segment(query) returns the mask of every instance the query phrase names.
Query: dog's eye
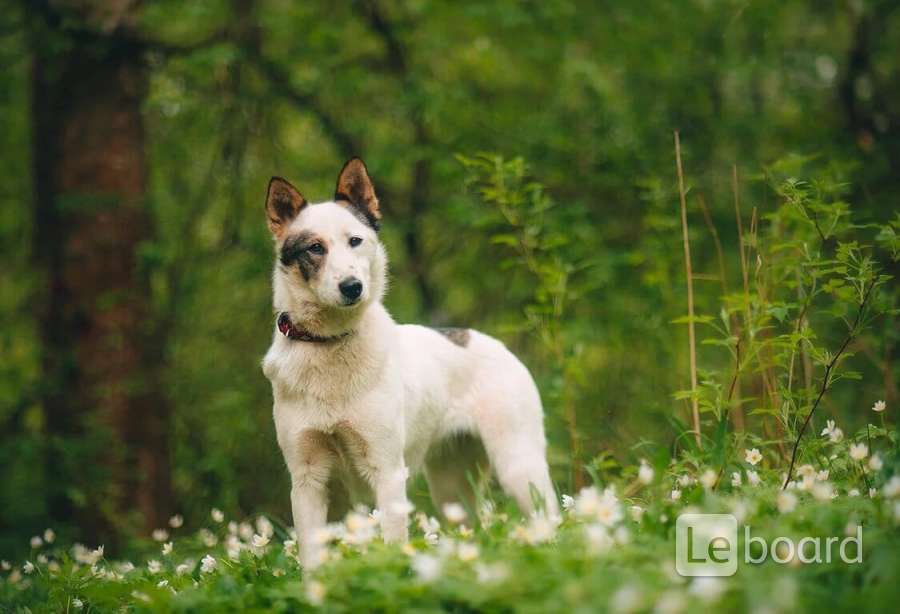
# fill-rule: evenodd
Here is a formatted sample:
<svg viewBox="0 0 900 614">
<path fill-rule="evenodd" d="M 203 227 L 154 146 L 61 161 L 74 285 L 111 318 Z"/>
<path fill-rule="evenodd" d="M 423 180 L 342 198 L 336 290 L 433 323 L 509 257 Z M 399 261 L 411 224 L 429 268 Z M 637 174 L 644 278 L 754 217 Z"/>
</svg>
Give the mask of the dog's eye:
<svg viewBox="0 0 900 614">
<path fill-rule="evenodd" d="M 317 242 L 312 244 L 307 248 L 309 252 L 319 255 L 323 254 L 325 250 L 322 244 Z"/>
<path fill-rule="evenodd" d="M 359 237 L 355 236 L 354 236 L 349 239 L 349 245 L 352 247 L 356 247 L 362 243 L 363 239 Z"/>
</svg>

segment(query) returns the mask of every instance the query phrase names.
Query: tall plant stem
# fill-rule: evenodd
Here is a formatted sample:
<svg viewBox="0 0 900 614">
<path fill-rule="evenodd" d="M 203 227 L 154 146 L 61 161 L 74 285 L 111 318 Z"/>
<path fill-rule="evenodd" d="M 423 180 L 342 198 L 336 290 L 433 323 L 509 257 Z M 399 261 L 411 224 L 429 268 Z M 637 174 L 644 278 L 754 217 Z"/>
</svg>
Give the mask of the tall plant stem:
<svg viewBox="0 0 900 614">
<path fill-rule="evenodd" d="M 877 282 L 876 278 L 869 286 L 865 292 L 854 321 L 846 338 L 838 350 L 826 366 L 820 390 L 809 412 L 806 417 L 794 443 L 789 469 L 782 488 L 786 489 L 791 480 L 801 440 L 816 410 L 829 387 L 831 374 L 838 361 L 850 343 L 857 334 L 860 321 L 871 293 Z"/>
<path fill-rule="evenodd" d="M 701 439 L 699 413 L 699 401 L 697 397 L 697 382 L 696 345 L 694 315 L 693 281 L 686 209 L 686 201 L 680 145 L 679 132 L 675 130 L 674 139 L 677 174 L 678 178 L 685 265 L 688 295 L 688 317 L 690 371 L 691 383 L 691 413 L 693 428 L 697 445 L 701 447 Z"/>
</svg>

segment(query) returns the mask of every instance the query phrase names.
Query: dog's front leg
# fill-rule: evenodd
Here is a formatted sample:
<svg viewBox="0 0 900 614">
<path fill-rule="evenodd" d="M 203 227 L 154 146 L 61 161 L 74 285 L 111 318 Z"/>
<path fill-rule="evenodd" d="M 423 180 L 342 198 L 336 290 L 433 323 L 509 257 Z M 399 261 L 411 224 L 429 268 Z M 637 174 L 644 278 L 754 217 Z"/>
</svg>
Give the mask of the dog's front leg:
<svg viewBox="0 0 900 614">
<path fill-rule="evenodd" d="M 304 482 L 293 480 L 291 495 L 292 512 L 294 524 L 297 533 L 300 553 L 300 562 L 304 569 L 311 569 L 319 565 L 323 560 L 324 547 L 319 533 L 326 526 L 327 510 L 327 496 L 325 485 L 312 482 Z"/>
<path fill-rule="evenodd" d="M 384 541 L 388 543 L 397 542 L 406 542 L 408 538 L 408 517 L 411 507 L 407 499 L 406 484 L 409 474 L 407 467 L 401 458 L 398 462 L 394 462 L 378 468 L 374 477 L 374 488 L 377 506 L 381 512 L 381 524 Z"/>
</svg>

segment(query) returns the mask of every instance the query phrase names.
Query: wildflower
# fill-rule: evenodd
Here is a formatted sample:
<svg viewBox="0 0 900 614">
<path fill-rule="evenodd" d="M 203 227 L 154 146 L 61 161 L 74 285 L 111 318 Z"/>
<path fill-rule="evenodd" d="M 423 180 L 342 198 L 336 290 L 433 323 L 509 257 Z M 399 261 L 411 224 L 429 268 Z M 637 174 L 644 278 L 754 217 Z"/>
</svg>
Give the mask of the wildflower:
<svg viewBox="0 0 900 614">
<path fill-rule="evenodd" d="M 82 609 L 84 604 L 82 600 L 75 597 L 72 601 L 72 605 L 74 609 Z"/>
<path fill-rule="evenodd" d="M 610 527 L 622 519 L 621 506 L 612 488 L 606 488 L 601 495 L 595 487 L 589 487 L 581 490 L 575 502 L 575 511 L 578 516 L 585 519 L 594 519 Z"/>
<path fill-rule="evenodd" d="M 151 535 L 153 540 L 159 542 L 163 542 L 167 541 L 169 537 L 169 533 L 164 529 L 154 529 Z"/>
<path fill-rule="evenodd" d="M 872 408 L 872 410 L 879 413 L 884 412 L 886 408 L 886 404 L 884 400 L 880 400 L 875 402 Z"/>
<path fill-rule="evenodd" d="M 590 553 L 594 555 L 602 554 L 608 551 L 613 546 L 613 541 L 606 526 L 594 523 L 586 526 L 585 531 Z"/>
<path fill-rule="evenodd" d="M 900 497 L 900 476 L 895 475 L 883 486 L 883 493 L 886 498 L 893 498 Z"/>
<path fill-rule="evenodd" d="M 816 472 L 813 466 L 809 464 L 805 464 L 798 467 L 797 472 L 798 475 L 805 478 L 810 477 L 814 480 L 816 476 Z"/>
<path fill-rule="evenodd" d="M 30 561 L 26 561 L 24 565 L 23 566 L 23 570 L 25 574 L 30 574 L 34 572 L 35 568 L 34 564 Z"/>
<path fill-rule="evenodd" d="M 186 562 L 180 564 L 176 566 L 175 571 L 177 576 L 182 576 L 190 572 L 193 566 Z"/>
<path fill-rule="evenodd" d="M 633 585 L 625 585 L 613 594 L 610 601 L 610 610 L 618 614 L 627 614 L 638 611 L 641 607 L 643 592 L 637 587 Z"/>
<path fill-rule="evenodd" d="M 217 523 L 222 523 L 225 517 L 223 512 L 217 508 L 212 508 L 210 514 L 213 521 Z"/>
<path fill-rule="evenodd" d="M 776 504 L 779 512 L 784 514 L 793 512 L 796 508 L 798 501 L 797 496 L 791 492 L 787 491 L 781 491 L 777 497 Z"/>
<path fill-rule="evenodd" d="M 52 544 L 55 540 L 55 532 L 50 528 L 46 528 L 43 534 L 44 541 L 48 544 Z"/>
<path fill-rule="evenodd" d="M 876 498 L 878 493 L 877 489 L 873 487 L 869 487 L 869 498 L 872 499 Z"/>
<path fill-rule="evenodd" d="M 162 566 L 160 562 L 156 560 L 150 560 L 147 564 L 149 572 L 152 574 L 156 574 L 161 572 Z"/>
<path fill-rule="evenodd" d="M 471 538 L 473 534 L 473 530 L 469 528 L 465 525 L 461 525 L 459 529 L 460 536 L 464 538 Z"/>
<path fill-rule="evenodd" d="M 873 454 L 870 459 L 868 464 L 870 469 L 877 472 L 883 468 L 883 461 L 879 454 Z"/>
<path fill-rule="evenodd" d="M 202 528 L 198 533 L 202 541 L 206 547 L 211 548 L 217 544 L 218 540 L 216 536 L 212 532 L 205 528 Z M 252 534 L 252 527 L 250 534 L 246 539 L 250 540 L 249 539 Z"/>
<path fill-rule="evenodd" d="M 832 443 L 836 443 L 840 442 L 843 438 L 843 431 L 839 428 L 835 426 L 835 420 L 827 420 L 826 427 L 821 433 L 822 436 L 828 436 Z"/>
<path fill-rule="evenodd" d="M 43 540 L 38 536 L 33 536 L 30 541 L 30 545 L 32 549 L 36 549 L 41 547 L 43 544 Z"/>
<path fill-rule="evenodd" d="M 163 588 L 167 586 L 168 586 L 169 582 L 167 579 L 163 579 L 157 583 L 157 587 L 159 588 Z"/>
<path fill-rule="evenodd" d="M 12 570 L 7 579 L 10 584 L 17 584 L 22 578 L 21 572 L 20 572 L 18 568 Z"/>
<path fill-rule="evenodd" d="M 255 534 L 252 538 L 252 543 L 253 547 L 261 549 L 266 547 L 269 543 L 270 540 L 269 537 L 263 535 Z"/>
<path fill-rule="evenodd" d="M 259 516 L 256 521 L 256 525 L 257 533 L 265 537 L 269 538 L 273 536 L 274 532 L 274 526 L 268 518 L 264 516 Z"/>
<path fill-rule="evenodd" d="M 292 539 L 288 539 L 283 542 L 283 545 L 285 556 L 296 557 L 298 553 L 297 541 Z"/>
<path fill-rule="evenodd" d="M 763 458 L 761 453 L 757 448 L 753 448 L 745 451 L 745 461 L 751 465 L 756 466 Z"/>
<path fill-rule="evenodd" d="M 426 554 L 418 554 L 413 557 L 411 565 L 419 580 L 423 582 L 429 583 L 437 579 L 441 573 L 442 563 L 437 557 Z"/>
<path fill-rule="evenodd" d="M 444 515 L 449 522 L 453 524 L 461 524 L 466 518 L 466 512 L 462 505 L 455 502 L 447 503 L 443 506 L 443 511 Z"/>
<path fill-rule="evenodd" d="M 183 524 L 184 520 L 182 516 L 177 514 L 172 516 L 169 520 L 169 526 L 175 529 L 180 528 Z"/>
<path fill-rule="evenodd" d="M 172 554 L 173 550 L 173 544 L 172 542 L 168 542 L 162 545 L 162 554 L 165 556 Z"/>
<path fill-rule="evenodd" d="M 824 501 L 834 498 L 835 494 L 830 483 L 826 482 L 817 482 L 812 489 L 812 494 L 817 500 Z"/>
<path fill-rule="evenodd" d="M 487 564 L 479 563 L 475 565 L 475 569 L 478 582 L 482 584 L 489 584 L 503 581 L 509 576 L 509 569 L 503 563 Z"/>
<path fill-rule="evenodd" d="M 860 496 L 860 492 L 858 489 L 854 488 L 849 490 L 847 494 L 848 494 L 849 497 L 858 497 Z"/>
<path fill-rule="evenodd" d="M 215 570 L 217 566 L 217 562 L 215 558 L 208 554 L 201 559 L 201 573 L 211 573 Z"/>
<path fill-rule="evenodd" d="M 742 486 L 742 477 L 740 472 L 733 472 L 731 478 L 731 482 L 732 486 L 736 488 Z"/>
<path fill-rule="evenodd" d="M 127 561 L 120 564 L 119 567 L 120 572 L 124 573 L 128 573 L 134 571 L 135 567 L 133 563 L 129 561 Z"/>
<path fill-rule="evenodd" d="M 479 554 L 479 549 L 477 545 L 468 542 L 460 543 L 457 549 L 457 555 L 460 560 L 464 562 L 470 562 L 478 558 Z"/>
<path fill-rule="evenodd" d="M 694 478 L 688 474 L 683 474 L 677 478 L 677 482 L 680 487 L 685 488 L 689 487 L 695 483 Z"/>
<path fill-rule="evenodd" d="M 311 604 L 317 606 L 322 605 L 326 596 L 326 587 L 320 582 L 315 580 L 311 580 L 306 583 L 305 592 L 306 600 Z"/>
<path fill-rule="evenodd" d="M 562 506 L 565 511 L 570 512 L 574 509 L 575 503 L 574 498 L 569 495 L 563 493 L 562 498 Z"/>
<path fill-rule="evenodd" d="M 868 446 L 864 443 L 860 443 L 856 444 L 851 444 L 849 451 L 851 458 L 855 460 L 860 461 L 864 459 L 868 456 Z"/>
<path fill-rule="evenodd" d="M 753 470 L 747 470 L 746 472 L 748 484 L 754 487 L 759 486 L 761 482 L 761 480 L 757 472 Z"/>
<path fill-rule="evenodd" d="M 39 554 L 36 559 L 39 564 L 46 565 L 49 561 L 48 557 L 47 556 L 43 554 Z"/>
<path fill-rule="evenodd" d="M 245 541 L 249 541 L 254 533 L 253 527 L 247 522 L 241 522 L 237 528 L 237 532 L 241 539 Z"/>
<path fill-rule="evenodd" d="M 717 476 L 716 472 L 711 469 L 706 469 L 701 475 L 700 482 L 704 488 L 708 490 L 713 488 L 717 481 Z"/>
<path fill-rule="evenodd" d="M 692 582 L 689 589 L 690 593 L 698 597 L 703 601 L 709 603 L 717 601 L 727 588 L 725 582 L 719 578 L 711 577 L 697 577 Z"/>
<path fill-rule="evenodd" d="M 654 475 L 654 471 L 645 460 L 642 459 L 640 465 L 638 472 L 638 479 L 641 484 L 648 485 L 653 482 Z"/>
<path fill-rule="evenodd" d="M 1 560 L 3 561 L 0 561 L 0 568 L 4 571 L 8 571 L 11 569 L 11 565 L 9 561 L 5 560 Z"/>
<path fill-rule="evenodd" d="M 677 501 L 681 499 L 682 494 L 681 490 L 677 489 L 673 489 L 670 494 L 671 500 L 673 501 Z"/>
</svg>

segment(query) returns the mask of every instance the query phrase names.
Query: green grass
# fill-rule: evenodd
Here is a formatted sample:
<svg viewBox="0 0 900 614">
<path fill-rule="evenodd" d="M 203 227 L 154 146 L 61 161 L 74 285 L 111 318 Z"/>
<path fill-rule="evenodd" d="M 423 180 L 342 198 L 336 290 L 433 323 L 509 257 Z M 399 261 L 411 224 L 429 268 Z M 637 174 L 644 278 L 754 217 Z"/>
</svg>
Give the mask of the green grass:
<svg viewBox="0 0 900 614">
<path fill-rule="evenodd" d="M 438 525 L 419 512 L 411 518 L 412 541 L 406 546 L 381 544 L 375 519 L 363 513 L 351 514 L 343 524 L 331 526 L 327 561 L 313 573 L 303 574 L 296 561 L 297 548 L 285 529 L 262 517 L 238 521 L 211 516 L 207 527 L 189 533 L 185 528 L 167 529 L 172 551 L 162 552 L 163 543 L 146 543 L 130 562 L 108 560 L 99 552 L 55 541 L 32 547 L 28 574 L 22 560 L 3 572 L 0 593 L 4 611 L 74 612 L 80 599 L 81 611 L 285 611 L 318 610 L 333 612 L 385 611 L 451 612 L 654 611 L 894 611 L 900 592 L 900 480 L 889 469 L 896 455 L 890 450 L 880 452 L 881 470 L 863 469 L 869 461 L 849 458 L 849 440 L 832 443 L 822 436 L 814 441 L 822 464 L 800 468 L 801 479 L 785 496 L 779 488 L 784 467 L 768 452 L 756 467 L 745 461 L 717 472 L 685 460 L 667 462 L 661 469 L 638 471 L 625 468 L 608 492 L 598 486 L 569 501 L 558 528 L 545 518 L 524 519 L 508 506 L 485 502 L 480 513 L 480 529 L 468 529 L 473 519 Z M 679 514 L 696 511 L 735 514 L 739 523 L 738 572 L 726 578 L 683 578 L 675 571 L 675 523 Z M 842 563 L 835 548 L 832 563 L 772 562 L 744 563 L 744 524 L 770 544 L 775 537 L 843 537 L 863 525 L 862 563 Z M 892 449 L 893 433 L 876 436 L 874 443 Z M 748 471 L 756 470 L 760 484 L 748 484 Z M 734 471 L 742 473 L 740 487 L 731 482 Z M 208 555 L 215 559 L 214 567 L 201 561 Z M 263 547 L 259 537 L 270 537 Z"/>
</svg>

